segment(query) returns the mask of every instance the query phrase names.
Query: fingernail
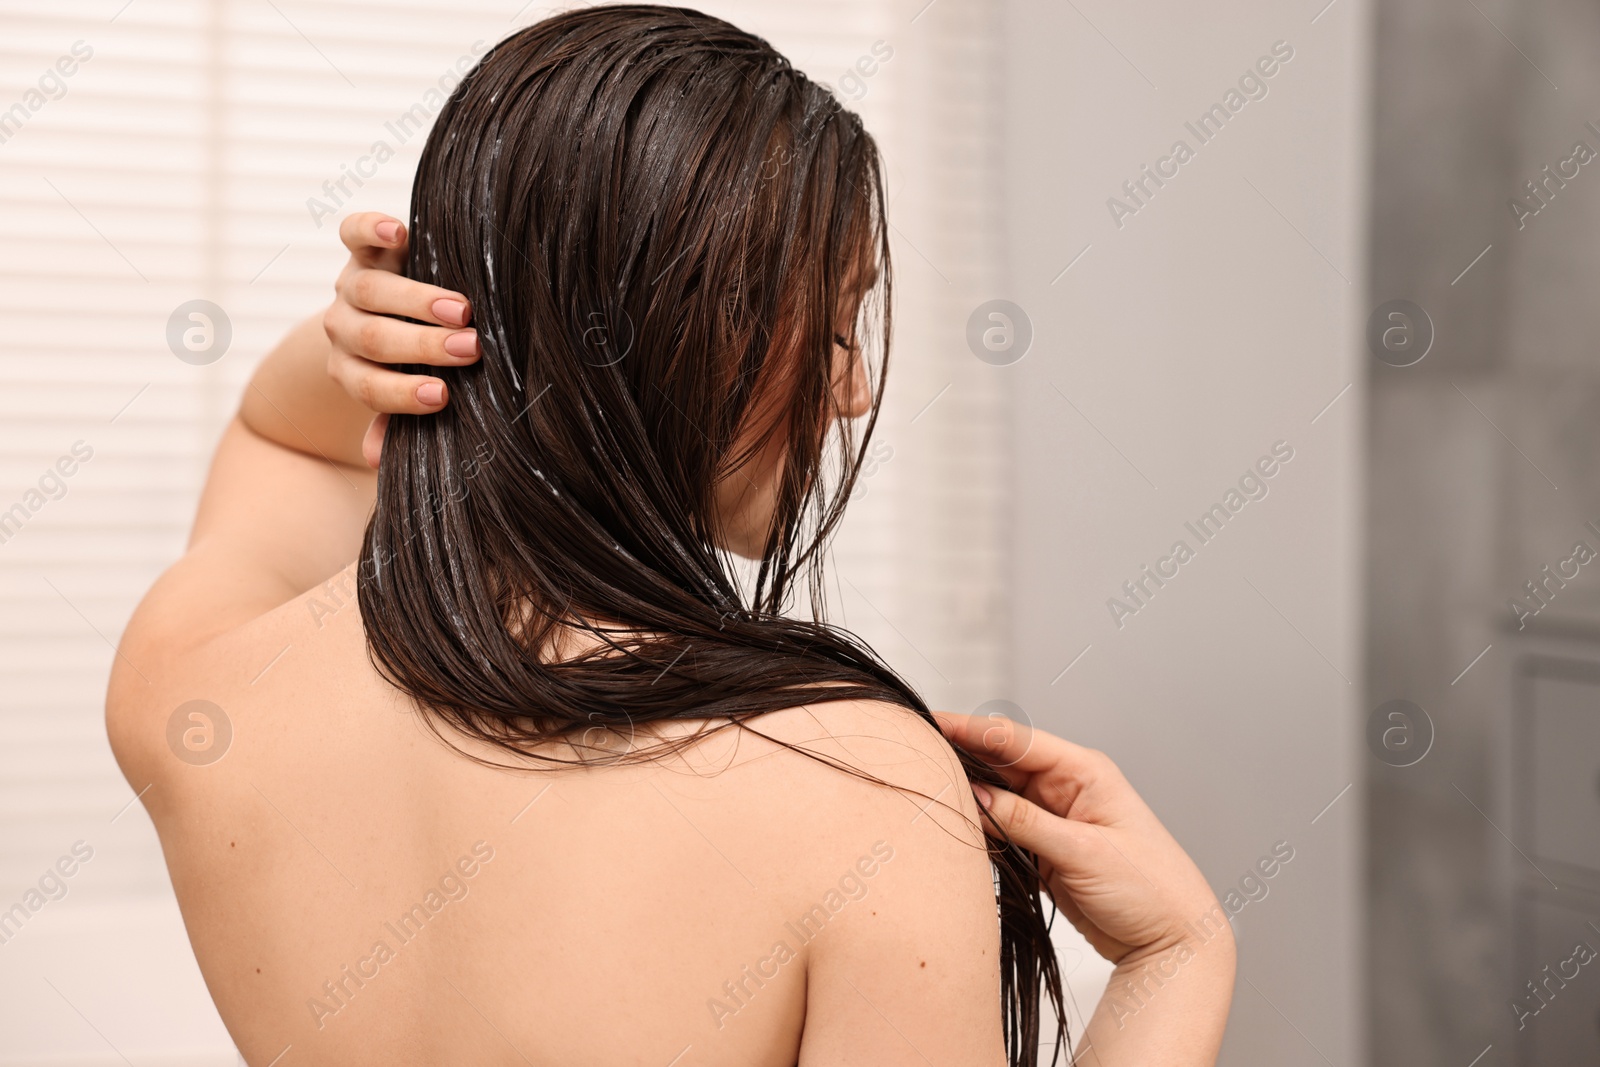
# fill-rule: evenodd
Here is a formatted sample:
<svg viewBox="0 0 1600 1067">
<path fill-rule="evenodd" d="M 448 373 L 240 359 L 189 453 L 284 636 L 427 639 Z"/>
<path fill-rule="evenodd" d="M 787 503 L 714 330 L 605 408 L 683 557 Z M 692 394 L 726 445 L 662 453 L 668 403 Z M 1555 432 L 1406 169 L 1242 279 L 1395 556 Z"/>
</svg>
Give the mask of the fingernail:
<svg viewBox="0 0 1600 1067">
<path fill-rule="evenodd" d="M 991 808 L 993 798 L 992 794 L 984 785 L 977 783 L 972 783 L 971 787 L 973 792 L 982 806 L 986 809 Z"/>
<path fill-rule="evenodd" d="M 445 322 L 460 325 L 466 325 L 467 321 L 468 307 L 464 302 L 458 300 L 442 298 L 435 301 L 432 305 L 432 311 L 435 317 Z"/>
<path fill-rule="evenodd" d="M 476 331 L 466 330 L 451 334 L 445 339 L 443 347 L 447 353 L 458 358 L 466 359 L 474 357 L 478 354 Z"/>
<path fill-rule="evenodd" d="M 375 230 L 380 239 L 388 243 L 397 243 L 400 232 L 400 224 L 393 221 L 385 221 L 377 224 Z"/>
<path fill-rule="evenodd" d="M 445 395 L 445 389 L 443 383 L 435 381 L 428 381 L 418 387 L 415 394 L 419 402 L 428 406 L 439 406 L 444 403 Z"/>
</svg>

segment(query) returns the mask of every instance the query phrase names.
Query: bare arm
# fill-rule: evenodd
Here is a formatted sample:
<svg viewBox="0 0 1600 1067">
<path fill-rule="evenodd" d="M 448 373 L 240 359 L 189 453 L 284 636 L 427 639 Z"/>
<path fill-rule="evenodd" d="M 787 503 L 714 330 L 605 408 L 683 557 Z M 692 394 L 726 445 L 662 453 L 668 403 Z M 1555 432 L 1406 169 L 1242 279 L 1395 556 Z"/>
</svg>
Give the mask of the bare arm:
<svg viewBox="0 0 1600 1067">
<path fill-rule="evenodd" d="M 351 396 L 327 372 L 332 349 L 320 314 L 298 323 L 258 367 L 240 401 L 239 420 L 247 430 L 275 444 L 330 462 L 358 468 L 367 466 L 362 453 L 362 443 L 375 412 Z"/>
<path fill-rule="evenodd" d="M 268 441 L 337 463 L 374 466 L 388 413 L 426 414 L 440 410 L 449 401 L 445 384 L 435 377 L 389 369 L 394 364 L 466 365 L 480 358 L 475 332 L 467 327 L 471 309 L 460 294 L 400 277 L 408 237 L 399 222 L 376 212 L 346 217 L 339 233 L 352 255 L 336 284 L 336 299 L 323 314 L 299 324 L 261 364 L 242 400 L 240 417 L 245 426 Z"/>
<path fill-rule="evenodd" d="M 394 275 L 406 247 L 403 227 L 385 216 L 370 214 L 346 218 L 340 234 L 352 253 L 328 312 L 297 325 L 260 364 L 216 449 L 185 553 L 148 592 L 127 627 L 108 697 L 108 710 L 148 701 L 153 676 L 181 674 L 186 656 L 212 638 L 260 616 L 318 584 L 355 559 L 374 497 L 376 480 L 367 461 L 375 461 L 386 412 L 435 412 L 447 402 L 440 379 L 386 369 L 388 363 L 464 364 L 478 358 L 475 333 L 458 327 L 471 315 L 461 296 Z M 398 314 L 437 325 L 402 322 Z"/>
</svg>

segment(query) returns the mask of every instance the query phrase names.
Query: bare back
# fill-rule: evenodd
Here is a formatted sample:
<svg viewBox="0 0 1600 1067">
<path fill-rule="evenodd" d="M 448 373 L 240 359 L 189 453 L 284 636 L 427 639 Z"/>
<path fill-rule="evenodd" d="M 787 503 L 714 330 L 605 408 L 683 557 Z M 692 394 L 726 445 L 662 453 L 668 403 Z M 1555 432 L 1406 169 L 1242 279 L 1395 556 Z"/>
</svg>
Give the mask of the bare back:
<svg viewBox="0 0 1600 1067">
<path fill-rule="evenodd" d="M 602 1064 L 999 1063 L 998 930 L 987 859 L 969 822 L 976 812 L 958 765 L 936 732 L 901 708 L 838 702 L 763 716 L 760 731 L 940 801 L 870 783 L 737 729 L 724 729 L 676 759 L 618 766 L 523 772 L 484 767 L 434 737 L 410 702 L 377 676 L 368 659 L 350 566 L 329 581 L 163 665 L 137 635 L 124 645 L 152 680 L 114 690 L 109 722 L 118 755 L 155 821 L 202 972 L 236 1041 L 250 1064 Z M 208 741 L 226 751 L 190 751 L 169 727 L 176 708 L 204 699 L 222 710 Z M 464 749 L 504 763 L 504 754 L 457 739 Z"/>
</svg>

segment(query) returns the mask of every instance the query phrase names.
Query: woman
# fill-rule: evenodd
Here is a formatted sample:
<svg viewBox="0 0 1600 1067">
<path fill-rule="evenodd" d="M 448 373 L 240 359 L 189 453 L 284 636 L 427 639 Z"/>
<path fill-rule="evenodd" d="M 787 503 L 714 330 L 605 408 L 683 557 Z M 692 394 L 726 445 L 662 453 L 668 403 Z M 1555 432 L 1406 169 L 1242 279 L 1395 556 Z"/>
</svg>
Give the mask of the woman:
<svg viewBox="0 0 1600 1067">
<path fill-rule="evenodd" d="M 634 5 L 574 11 L 516 33 L 490 51 L 442 110 L 417 173 L 410 230 L 369 215 L 345 222 L 353 260 L 323 321 L 302 324 L 263 362 L 219 445 L 186 555 L 153 587 L 126 630 L 108 698 L 108 726 L 119 761 L 155 821 L 202 973 L 249 1063 L 1033 1064 L 1043 997 L 1060 1017 L 1060 986 L 1037 891 L 1041 872 L 1068 915 L 1114 956 L 1140 964 L 1181 941 L 1179 914 L 1210 893 L 1152 819 L 1107 826 L 1181 889 L 1130 890 L 1105 857 L 1077 883 L 1004 838 L 986 845 L 968 781 L 1020 784 L 945 742 L 918 696 L 848 633 L 783 615 L 802 583 L 819 609 L 821 549 L 841 514 L 871 431 L 887 351 L 889 267 L 877 153 L 859 121 L 757 38 L 694 11 Z M 1176 991 L 1119 1055 L 1173 1047 L 1173 1020 L 1198 1017 L 1191 993 Z M 1215 1010 L 1192 1044 L 1181 1055 L 1215 1055 Z M 745 589 L 729 555 L 758 561 Z"/>
</svg>

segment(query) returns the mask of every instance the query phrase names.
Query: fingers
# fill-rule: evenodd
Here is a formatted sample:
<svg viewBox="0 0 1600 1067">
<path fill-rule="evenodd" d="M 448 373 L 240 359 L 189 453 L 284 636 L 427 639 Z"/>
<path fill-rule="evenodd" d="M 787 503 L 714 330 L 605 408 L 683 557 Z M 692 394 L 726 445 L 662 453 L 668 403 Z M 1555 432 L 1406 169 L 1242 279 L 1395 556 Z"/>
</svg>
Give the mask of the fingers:
<svg viewBox="0 0 1600 1067">
<path fill-rule="evenodd" d="M 370 410 L 382 414 L 432 414 L 444 407 L 448 399 L 448 391 L 444 382 L 437 378 L 388 369 L 359 358 L 347 357 L 330 362 L 329 372 L 346 392 Z"/>
<path fill-rule="evenodd" d="M 1114 762 L 1105 754 L 999 716 L 971 716 L 940 712 L 935 715 L 949 740 L 998 769 L 1010 784 L 1054 813 L 1092 822 L 1102 822 L 1125 816 L 1143 805 Z"/>
<path fill-rule="evenodd" d="M 470 321 L 470 306 L 461 294 L 380 269 L 360 269 L 349 273 L 341 282 L 340 295 L 357 309 L 382 315 L 401 316 L 450 327 L 463 327 Z"/>
<path fill-rule="evenodd" d="M 1054 867 L 1062 869 L 1076 868 L 1088 827 L 1056 815 L 1011 792 L 974 784 L 972 789 L 991 821 L 1021 847 L 1037 854 Z"/>
<path fill-rule="evenodd" d="M 1108 761 L 1102 754 L 1048 733 L 997 715 L 977 716 L 938 712 L 936 718 L 949 740 L 996 767 L 1014 769 L 1025 774 L 1073 767 L 1084 771 L 1101 770 Z"/>
<path fill-rule="evenodd" d="M 408 239 L 404 226 L 398 220 L 380 212 L 362 212 L 346 216 L 340 223 L 340 238 L 355 259 L 363 265 L 397 273 L 403 268 Z"/>
<path fill-rule="evenodd" d="M 1028 785 L 1032 775 L 1015 767 L 1012 763 L 1003 759 L 991 760 L 980 743 L 983 733 L 995 726 L 995 720 L 986 719 L 935 710 L 932 715 L 948 742 L 977 756 L 1001 774 L 1011 788 L 1021 791 Z M 967 743 L 969 737 L 975 739 Z"/>
<path fill-rule="evenodd" d="M 324 325 L 335 350 L 376 363 L 417 363 L 446 366 L 460 366 L 476 361 L 480 352 L 476 331 L 421 325 L 363 311 L 341 299 L 331 304 L 324 317 Z"/>
<path fill-rule="evenodd" d="M 323 324 L 331 345 L 327 371 L 353 397 L 376 413 L 428 414 L 440 410 L 448 400 L 446 384 L 437 378 L 385 369 L 384 364 L 465 365 L 476 361 L 481 353 L 476 331 L 466 327 L 471 321 L 471 305 L 461 294 L 401 276 L 409 239 L 400 221 L 379 212 L 354 213 L 341 221 L 340 238 L 353 256 L 336 285 L 338 297 L 325 312 Z M 386 421 L 381 418 L 372 422 L 363 445 L 364 456 L 376 467 Z"/>
</svg>

